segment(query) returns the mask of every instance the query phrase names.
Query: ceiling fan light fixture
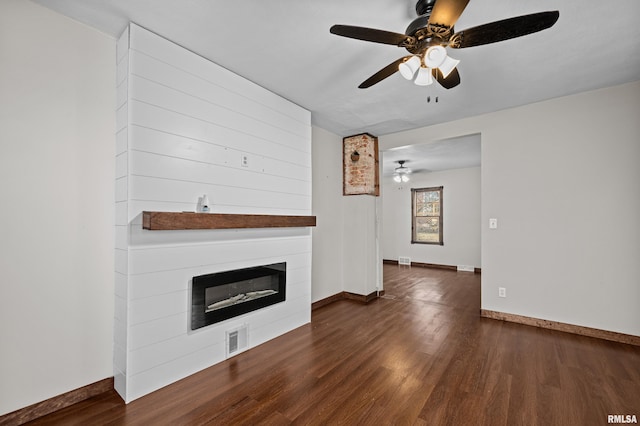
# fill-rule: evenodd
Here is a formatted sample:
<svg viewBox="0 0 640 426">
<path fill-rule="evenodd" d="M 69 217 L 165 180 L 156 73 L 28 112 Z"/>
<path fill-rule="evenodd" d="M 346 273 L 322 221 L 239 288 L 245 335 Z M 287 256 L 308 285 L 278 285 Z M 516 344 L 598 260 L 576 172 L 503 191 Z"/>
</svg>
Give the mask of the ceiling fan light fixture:
<svg viewBox="0 0 640 426">
<path fill-rule="evenodd" d="M 427 49 L 424 55 L 424 61 L 425 65 L 429 68 L 439 68 L 443 63 L 447 57 L 446 49 L 439 45 L 435 45 L 437 46 L 432 46 Z"/>
<path fill-rule="evenodd" d="M 441 72 L 444 78 L 446 79 L 449 74 L 454 70 L 459 63 L 460 61 L 451 57 L 447 56 L 443 62 L 439 67 L 439 69 Z"/>
<path fill-rule="evenodd" d="M 432 72 L 431 68 L 421 67 L 417 74 L 416 78 L 414 82 L 416 85 L 423 86 L 431 85 L 433 82 Z"/>
<path fill-rule="evenodd" d="M 403 63 L 399 64 L 398 68 L 401 74 L 404 78 L 408 80 L 412 80 L 416 72 L 421 66 L 421 62 L 419 57 L 414 55 L 409 59 Z"/>
<path fill-rule="evenodd" d="M 404 174 L 400 174 L 396 173 L 395 175 L 394 173 L 393 180 L 397 183 L 405 183 L 409 181 L 410 179 L 408 175 Z"/>
</svg>

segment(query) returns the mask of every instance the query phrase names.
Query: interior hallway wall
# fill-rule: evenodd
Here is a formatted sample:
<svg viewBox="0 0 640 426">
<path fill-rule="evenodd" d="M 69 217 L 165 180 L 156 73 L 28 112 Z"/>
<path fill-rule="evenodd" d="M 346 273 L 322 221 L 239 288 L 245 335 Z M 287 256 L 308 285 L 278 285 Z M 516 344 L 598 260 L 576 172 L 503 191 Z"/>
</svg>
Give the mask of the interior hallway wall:
<svg viewBox="0 0 640 426">
<path fill-rule="evenodd" d="M 63 393 L 112 376 L 112 358 L 114 270 L 114 223 L 115 39 L 28 1 L 4 0 L 0 4 L 0 197 L 2 201 L 0 239 L 0 267 L 2 284 L 0 288 L 0 416 Z"/>
<path fill-rule="evenodd" d="M 384 149 L 475 133 L 482 134 L 481 175 L 481 193 L 482 309 L 497 311 L 640 336 L 640 287 L 638 283 L 637 263 L 640 258 L 640 196 L 640 119 L 640 81 L 618 86 L 587 92 L 478 116 L 380 137 L 380 148 Z M 488 229 L 489 218 L 498 219 L 498 229 Z M 507 298 L 498 297 L 498 287 L 506 287 Z"/>
<path fill-rule="evenodd" d="M 384 259 L 397 260 L 401 256 L 410 258 L 414 262 L 453 266 L 471 266 L 475 268 L 481 268 L 480 177 L 481 167 L 473 167 L 426 173 L 413 173 L 408 183 L 395 183 L 391 177 L 384 178 L 382 197 L 383 215 L 383 230 L 382 247 Z M 411 188 L 439 187 L 443 185 L 443 245 L 425 244 L 411 244 L 411 234 L 412 210 Z"/>
</svg>

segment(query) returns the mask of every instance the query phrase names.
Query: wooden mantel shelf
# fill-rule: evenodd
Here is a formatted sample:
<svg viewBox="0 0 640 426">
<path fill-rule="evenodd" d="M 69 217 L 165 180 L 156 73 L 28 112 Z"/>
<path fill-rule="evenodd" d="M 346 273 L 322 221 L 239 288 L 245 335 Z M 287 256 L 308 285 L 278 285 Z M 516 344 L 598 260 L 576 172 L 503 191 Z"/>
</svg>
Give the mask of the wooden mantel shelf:
<svg viewBox="0 0 640 426">
<path fill-rule="evenodd" d="M 143 211 L 143 229 L 150 230 L 183 230 L 206 229 L 229 229 L 252 228 L 297 227 L 312 227 L 316 226 L 316 216 L 265 215 L 237 214 L 198 213 L 188 212 L 165 212 Z"/>
</svg>

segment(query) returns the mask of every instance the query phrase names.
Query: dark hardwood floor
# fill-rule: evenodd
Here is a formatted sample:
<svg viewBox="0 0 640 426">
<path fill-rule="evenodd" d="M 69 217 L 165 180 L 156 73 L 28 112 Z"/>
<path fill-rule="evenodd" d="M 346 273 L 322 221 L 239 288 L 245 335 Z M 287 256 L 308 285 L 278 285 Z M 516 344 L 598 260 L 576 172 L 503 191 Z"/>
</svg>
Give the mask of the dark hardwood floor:
<svg viewBox="0 0 640 426">
<path fill-rule="evenodd" d="M 240 424 L 369 425 L 607 425 L 609 415 L 619 414 L 640 416 L 640 347 L 484 318 L 480 318 L 480 275 L 453 271 L 384 265 L 386 296 L 365 305 L 344 299 L 313 311 L 312 323 L 126 405 L 114 392 L 108 392 L 30 423 L 36 425 L 233 425 Z"/>
</svg>

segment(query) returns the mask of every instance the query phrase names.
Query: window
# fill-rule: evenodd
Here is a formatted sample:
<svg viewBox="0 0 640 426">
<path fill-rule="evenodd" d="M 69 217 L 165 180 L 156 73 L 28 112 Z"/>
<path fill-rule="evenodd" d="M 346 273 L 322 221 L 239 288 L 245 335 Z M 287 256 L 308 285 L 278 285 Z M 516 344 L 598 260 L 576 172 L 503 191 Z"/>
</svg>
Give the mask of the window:
<svg viewBox="0 0 640 426">
<path fill-rule="evenodd" d="M 443 245 L 443 229 L 442 218 L 443 220 L 442 205 L 443 187 L 437 187 L 412 189 L 412 243 L 434 244 Z"/>
</svg>

